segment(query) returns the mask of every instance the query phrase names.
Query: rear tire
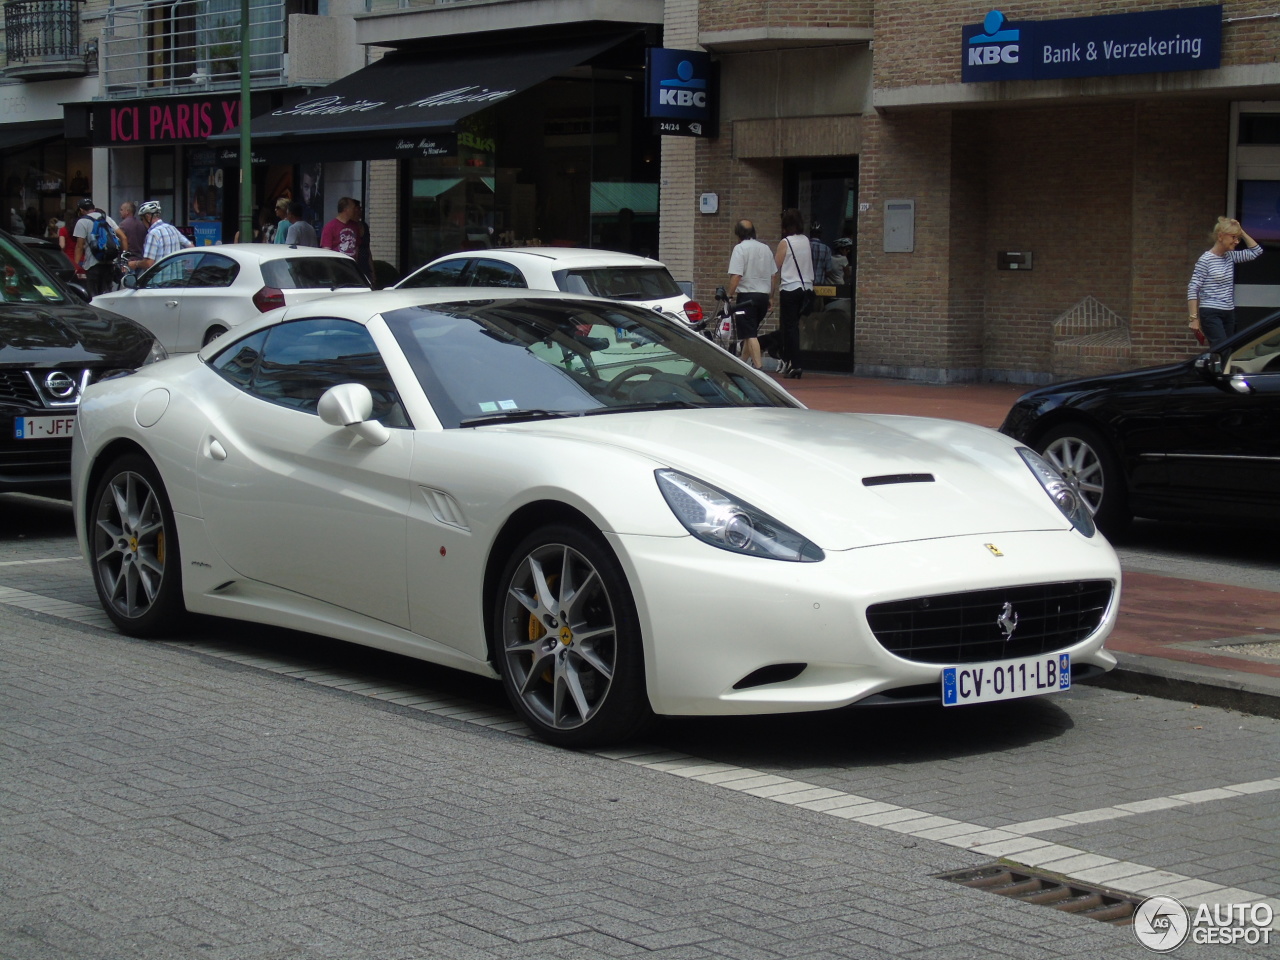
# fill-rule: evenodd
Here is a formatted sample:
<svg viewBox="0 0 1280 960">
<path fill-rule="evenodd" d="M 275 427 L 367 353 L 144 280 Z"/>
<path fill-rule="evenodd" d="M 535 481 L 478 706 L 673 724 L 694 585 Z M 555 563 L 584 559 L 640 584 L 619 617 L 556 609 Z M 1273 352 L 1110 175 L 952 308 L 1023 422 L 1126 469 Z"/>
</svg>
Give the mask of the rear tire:
<svg viewBox="0 0 1280 960">
<path fill-rule="evenodd" d="M 541 739 L 558 746 L 580 748 L 618 742 L 641 732 L 654 719 L 646 691 L 642 645 L 632 594 L 617 559 L 598 534 L 589 534 L 573 526 L 553 525 L 532 532 L 514 550 L 503 571 L 494 603 L 494 633 L 504 686 L 512 704 Z"/>
<path fill-rule="evenodd" d="M 1133 519 L 1128 504 L 1126 483 L 1119 459 L 1108 441 L 1096 429 L 1080 423 L 1067 423 L 1053 428 L 1037 441 L 1036 448 L 1063 476 L 1084 500 L 1099 529 L 1108 536 L 1121 534 Z"/>
<path fill-rule="evenodd" d="M 202 347 L 206 346 L 227 332 L 226 329 L 220 326 L 214 326 L 205 332 L 202 342 Z"/>
<path fill-rule="evenodd" d="M 148 458 L 134 453 L 114 461 L 99 481 L 89 507 L 88 532 L 93 580 L 104 610 L 121 631 L 135 637 L 151 637 L 175 631 L 186 614 L 182 595 L 180 554 L 173 514 L 158 471 Z"/>
</svg>

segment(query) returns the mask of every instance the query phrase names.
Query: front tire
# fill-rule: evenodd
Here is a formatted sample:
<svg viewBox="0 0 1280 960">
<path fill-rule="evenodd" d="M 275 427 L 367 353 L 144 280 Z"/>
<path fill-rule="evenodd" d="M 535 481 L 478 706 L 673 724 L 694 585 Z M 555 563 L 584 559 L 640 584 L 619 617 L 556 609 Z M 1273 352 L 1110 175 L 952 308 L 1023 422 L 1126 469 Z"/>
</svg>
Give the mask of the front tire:
<svg viewBox="0 0 1280 960">
<path fill-rule="evenodd" d="M 181 587 L 180 554 L 173 514 L 157 470 L 147 457 L 131 455 L 113 461 L 97 485 L 89 510 L 89 539 L 94 583 L 105 612 L 122 632 L 136 637 L 151 637 L 175 630 L 185 613 Z"/>
<path fill-rule="evenodd" d="M 559 746 L 580 748 L 621 741 L 638 733 L 653 719 L 646 692 L 640 631 L 631 593 L 617 559 L 598 534 L 588 534 L 572 526 L 547 526 L 529 535 L 516 547 L 502 574 L 494 612 L 495 635 L 504 686 L 513 705 L 540 738 Z"/>
<path fill-rule="evenodd" d="M 1128 507 L 1126 483 L 1119 460 L 1111 446 L 1095 429 L 1080 423 L 1069 423 L 1053 428 L 1037 441 L 1036 448 L 1063 476 L 1084 500 L 1099 529 L 1109 536 L 1123 532 L 1133 517 Z"/>
</svg>

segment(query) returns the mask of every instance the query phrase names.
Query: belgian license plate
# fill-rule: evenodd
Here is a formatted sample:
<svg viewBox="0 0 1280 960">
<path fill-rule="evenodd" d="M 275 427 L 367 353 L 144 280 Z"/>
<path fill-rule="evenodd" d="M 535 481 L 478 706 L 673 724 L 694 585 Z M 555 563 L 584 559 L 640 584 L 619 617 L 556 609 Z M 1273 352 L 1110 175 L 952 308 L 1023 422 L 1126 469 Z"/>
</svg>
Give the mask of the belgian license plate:
<svg viewBox="0 0 1280 960">
<path fill-rule="evenodd" d="M 20 417 L 15 419 L 15 438 L 21 440 L 46 439 L 70 437 L 74 433 L 75 415 L 56 417 Z"/>
<path fill-rule="evenodd" d="M 945 707 L 1008 700 L 1066 690 L 1071 686 L 1070 654 L 1055 654 L 1043 656 L 948 667 L 944 668 L 942 674 L 942 702 Z"/>
</svg>

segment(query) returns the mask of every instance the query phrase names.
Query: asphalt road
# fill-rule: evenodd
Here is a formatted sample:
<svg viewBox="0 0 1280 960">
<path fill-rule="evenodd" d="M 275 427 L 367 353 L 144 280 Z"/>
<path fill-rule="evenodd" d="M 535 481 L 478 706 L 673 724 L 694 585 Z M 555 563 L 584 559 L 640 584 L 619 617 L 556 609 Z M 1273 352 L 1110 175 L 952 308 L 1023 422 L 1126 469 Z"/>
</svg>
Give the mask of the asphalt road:
<svg viewBox="0 0 1280 960">
<path fill-rule="evenodd" d="M 140 642 L 115 634 L 96 606 L 86 566 L 76 555 L 67 505 L 0 495 L 0 958 L 405 958 L 1139 957 L 1149 955 L 1130 931 L 953 885 L 932 875 L 1008 859 L 1130 894 L 1160 886 L 1211 902 L 1267 898 L 1280 914 L 1280 720 L 1084 687 L 1050 698 L 958 710 L 902 708 L 762 719 L 668 719 L 648 742 L 592 755 L 551 749 L 528 738 L 493 682 L 296 633 L 207 619 L 167 642 Z M 1192 577 L 1275 578 L 1263 543 L 1243 532 L 1207 540 L 1202 529 L 1139 525 L 1120 547 L 1126 567 Z M 1271 955 L 1276 948 L 1184 944 L 1176 956 Z"/>
</svg>

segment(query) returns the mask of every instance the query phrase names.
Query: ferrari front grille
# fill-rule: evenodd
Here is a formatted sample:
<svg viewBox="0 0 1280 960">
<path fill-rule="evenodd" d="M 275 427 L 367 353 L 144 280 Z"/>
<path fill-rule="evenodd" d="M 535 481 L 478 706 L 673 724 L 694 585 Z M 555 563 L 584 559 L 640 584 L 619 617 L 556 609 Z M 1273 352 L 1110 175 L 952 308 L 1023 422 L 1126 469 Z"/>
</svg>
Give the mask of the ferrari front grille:
<svg viewBox="0 0 1280 960">
<path fill-rule="evenodd" d="M 1101 625 L 1112 599 L 1113 583 L 1105 579 L 1016 586 L 908 599 L 875 604 L 867 609 L 868 624 L 879 643 L 888 651 L 907 660 L 935 664 L 974 663 L 1031 656 L 1058 651 L 1084 640 Z"/>
</svg>

